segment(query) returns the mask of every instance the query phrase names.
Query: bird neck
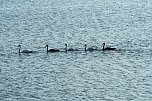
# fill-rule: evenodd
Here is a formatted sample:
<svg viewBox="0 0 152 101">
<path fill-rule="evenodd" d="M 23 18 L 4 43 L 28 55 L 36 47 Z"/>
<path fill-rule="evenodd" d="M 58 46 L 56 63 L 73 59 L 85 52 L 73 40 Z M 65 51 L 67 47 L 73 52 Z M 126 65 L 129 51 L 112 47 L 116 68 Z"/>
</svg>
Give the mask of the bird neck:
<svg viewBox="0 0 152 101">
<path fill-rule="evenodd" d="M 65 45 L 65 50 L 67 53 L 67 45 Z"/>
<path fill-rule="evenodd" d="M 47 49 L 47 54 L 48 52 L 48 45 L 46 45 Z"/>
<path fill-rule="evenodd" d="M 87 49 L 87 45 L 85 45 L 85 53 Z"/>
<path fill-rule="evenodd" d="M 105 49 L 105 44 L 103 44 L 103 52 Z"/>
<path fill-rule="evenodd" d="M 21 46 L 19 46 L 19 53 L 20 55 Z"/>
</svg>

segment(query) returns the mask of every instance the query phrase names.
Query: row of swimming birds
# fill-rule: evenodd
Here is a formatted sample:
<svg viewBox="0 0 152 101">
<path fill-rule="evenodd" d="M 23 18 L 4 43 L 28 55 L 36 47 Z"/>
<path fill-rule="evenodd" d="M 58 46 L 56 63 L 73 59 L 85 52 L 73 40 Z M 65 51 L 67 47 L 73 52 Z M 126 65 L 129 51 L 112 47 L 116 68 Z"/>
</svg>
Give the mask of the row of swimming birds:
<svg viewBox="0 0 152 101">
<path fill-rule="evenodd" d="M 101 50 L 99 50 L 96 48 L 87 48 L 87 46 L 85 43 L 84 48 L 83 50 L 82 50 L 70 48 L 68 50 L 68 46 L 69 45 L 65 44 L 65 52 L 70 51 L 86 51 L 84 52 L 89 51 L 99 51 L 112 50 L 116 50 L 116 48 L 106 47 L 105 48 L 105 44 L 104 42 Z M 54 48 L 49 49 L 48 45 L 46 45 L 47 53 L 50 52 L 61 52 L 61 50 Z M 19 53 L 35 53 L 35 51 L 25 50 L 21 51 L 21 45 L 18 45 L 19 49 Z"/>
</svg>

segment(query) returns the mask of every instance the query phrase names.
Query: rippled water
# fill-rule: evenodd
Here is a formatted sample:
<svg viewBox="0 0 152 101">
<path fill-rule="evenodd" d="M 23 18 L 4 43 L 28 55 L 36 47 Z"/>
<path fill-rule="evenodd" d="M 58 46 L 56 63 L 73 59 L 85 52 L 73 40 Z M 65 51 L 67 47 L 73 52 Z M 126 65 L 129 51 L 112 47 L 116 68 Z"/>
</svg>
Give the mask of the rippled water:
<svg viewBox="0 0 152 101">
<path fill-rule="evenodd" d="M 148 0 L 70 0 L 1 0 L 0 3 L 0 100 L 3 101 L 77 101 L 150 101 L 152 100 L 152 32 L 152 1 Z M 85 51 L 70 52 L 46 53 L 45 45 L 48 44 L 50 48 L 58 48 L 63 50 L 66 42 L 70 47 L 84 49 L 84 44 L 88 44 L 88 47 L 97 46 L 100 50 L 103 42 L 104 42 L 109 46 L 116 47 L 117 51 L 105 51 L 83 52 Z M 37 51 L 36 53 L 26 54 L 18 54 L 18 46 L 20 43 L 22 47 L 21 50 L 27 49 Z"/>
</svg>

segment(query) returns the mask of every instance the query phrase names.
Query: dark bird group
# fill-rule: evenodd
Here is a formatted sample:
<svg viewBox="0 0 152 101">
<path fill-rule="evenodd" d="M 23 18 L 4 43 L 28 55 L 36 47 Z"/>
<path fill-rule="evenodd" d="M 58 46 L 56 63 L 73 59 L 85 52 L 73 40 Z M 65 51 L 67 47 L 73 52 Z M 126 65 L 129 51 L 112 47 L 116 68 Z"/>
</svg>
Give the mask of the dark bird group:
<svg viewBox="0 0 152 101">
<path fill-rule="evenodd" d="M 106 47 L 105 48 L 105 44 L 104 42 L 101 50 L 96 49 L 98 48 L 92 48 L 94 47 L 87 48 L 87 47 L 86 43 L 84 46 L 84 50 L 85 52 L 88 51 L 101 51 L 112 50 L 116 50 L 116 48 Z M 48 45 L 45 46 L 47 50 L 47 54 L 49 52 L 60 52 L 60 50 L 55 48 L 53 48 L 49 49 Z M 68 46 L 69 45 L 65 44 L 65 50 L 64 48 L 65 52 L 70 51 L 84 51 L 82 50 L 75 49 L 71 48 L 68 48 Z M 25 50 L 21 51 L 21 45 L 18 45 L 19 49 L 19 53 L 34 53 L 37 51 L 33 51 Z"/>
</svg>

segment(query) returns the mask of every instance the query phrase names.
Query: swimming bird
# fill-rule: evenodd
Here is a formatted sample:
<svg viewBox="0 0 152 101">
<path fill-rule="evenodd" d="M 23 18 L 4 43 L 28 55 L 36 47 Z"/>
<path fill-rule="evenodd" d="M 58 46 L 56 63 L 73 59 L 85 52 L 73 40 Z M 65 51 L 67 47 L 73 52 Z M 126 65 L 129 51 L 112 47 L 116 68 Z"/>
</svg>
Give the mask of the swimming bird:
<svg viewBox="0 0 152 101">
<path fill-rule="evenodd" d="M 33 53 L 36 51 L 23 50 L 22 52 L 20 51 L 21 49 L 21 45 L 18 45 L 19 49 L 19 53 Z"/>
<path fill-rule="evenodd" d="M 68 46 L 69 45 L 65 44 L 65 49 L 66 53 L 68 51 L 79 51 L 77 49 L 69 48 L 70 49 L 67 48 Z"/>
<path fill-rule="evenodd" d="M 105 49 L 105 43 L 103 43 L 103 51 L 106 50 L 116 50 L 116 48 L 106 47 Z"/>
<path fill-rule="evenodd" d="M 61 50 L 57 49 L 48 49 L 48 45 L 46 45 L 47 50 L 47 54 L 49 52 L 59 52 Z"/>
<path fill-rule="evenodd" d="M 85 53 L 87 50 L 92 52 L 93 51 L 98 49 L 96 48 L 91 47 L 87 49 L 87 45 L 85 43 L 84 47 L 85 45 Z"/>
</svg>

